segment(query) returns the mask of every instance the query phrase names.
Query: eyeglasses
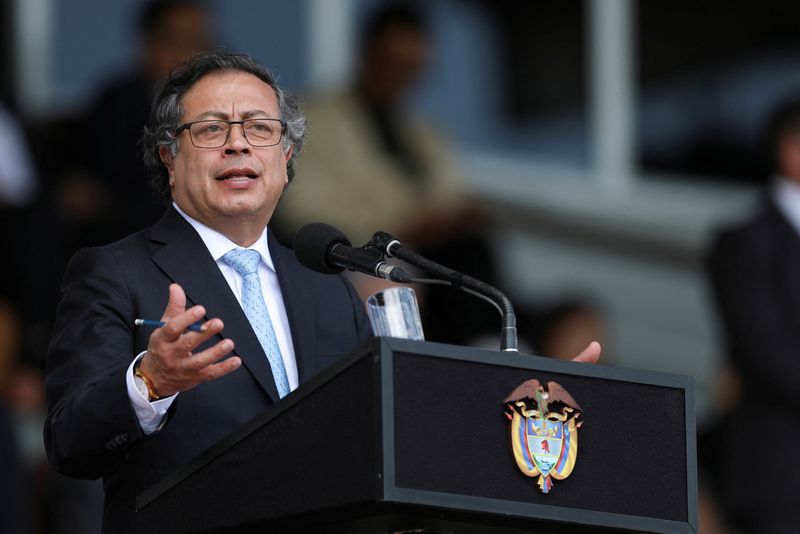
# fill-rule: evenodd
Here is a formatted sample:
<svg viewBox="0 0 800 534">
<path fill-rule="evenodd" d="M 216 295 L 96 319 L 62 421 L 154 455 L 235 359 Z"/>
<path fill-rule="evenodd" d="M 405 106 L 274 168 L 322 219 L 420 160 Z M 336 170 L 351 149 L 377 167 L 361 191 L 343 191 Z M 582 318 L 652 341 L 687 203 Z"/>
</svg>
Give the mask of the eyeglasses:
<svg viewBox="0 0 800 534">
<path fill-rule="evenodd" d="M 285 121 L 277 119 L 258 118 L 238 121 L 216 120 L 204 120 L 185 123 L 179 126 L 173 134 L 177 137 L 183 130 L 188 130 L 192 144 L 198 148 L 218 148 L 224 146 L 227 142 L 233 125 L 241 124 L 244 135 L 249 144 L 255 147 L 265 147 L 277 145 L 281 140 L 286 128 Z"/>
</svg>

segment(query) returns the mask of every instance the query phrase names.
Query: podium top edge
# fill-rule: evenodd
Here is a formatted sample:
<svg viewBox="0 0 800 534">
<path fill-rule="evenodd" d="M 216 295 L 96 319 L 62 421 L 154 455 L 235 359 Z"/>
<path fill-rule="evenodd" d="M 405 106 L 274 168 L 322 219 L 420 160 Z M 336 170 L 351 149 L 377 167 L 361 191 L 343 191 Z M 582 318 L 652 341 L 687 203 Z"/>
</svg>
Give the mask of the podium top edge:
<svg viewBox="0 0 800 534">
<path fill-rule="evenodd" d="M 374 337 L 373 352 L 383 354 L 385 348 L 389 351 L 452 359 L 533 370 L 538 371 L 654 385 L 674 388 L 693 389 L 694 379 L 689 375 L 631 368 L 600 363 L 591 364 L 568 361 L 514 351 L 499 351 L 427 341 L 418 341 L 398 338 L 382 337 Z"/>
</svg>

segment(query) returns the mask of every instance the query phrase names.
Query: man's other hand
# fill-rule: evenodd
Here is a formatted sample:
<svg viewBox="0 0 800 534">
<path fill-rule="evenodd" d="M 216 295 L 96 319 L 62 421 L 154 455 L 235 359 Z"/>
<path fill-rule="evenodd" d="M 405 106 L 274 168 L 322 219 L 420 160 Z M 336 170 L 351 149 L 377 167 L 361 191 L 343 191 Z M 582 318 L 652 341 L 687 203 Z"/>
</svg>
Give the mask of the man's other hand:
<svg viewBox="0 0 800 534">
<path fill-rule="evenodd" d="M 596 341 L 592 341 L 579 355 L 572 359 L 572 361 L 583 363 L 596 363 L 601 355 L 602 349 L 601 345 Z"/>
</svg>

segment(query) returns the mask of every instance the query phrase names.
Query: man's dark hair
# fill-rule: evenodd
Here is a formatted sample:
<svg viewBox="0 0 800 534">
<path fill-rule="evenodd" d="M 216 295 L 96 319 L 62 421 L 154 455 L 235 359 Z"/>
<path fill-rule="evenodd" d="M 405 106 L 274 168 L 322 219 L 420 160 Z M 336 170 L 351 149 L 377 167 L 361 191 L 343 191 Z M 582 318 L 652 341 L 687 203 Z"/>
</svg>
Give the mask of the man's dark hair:
<svg viewBox="0 0 800 534">
<path fill-rule="evenodd" d="M 427 21 L 416 4 L 406 1 L 390 3 L 379 8 L 367 15 L 363 22 L 359 38 L 359 44 L 362 51 L 370 49 L 381 36 L 390 28 L 403 27 L 412 29 L 424 34 L 428 33 L 428 25 Z"/>
<path fill-rule="evenodd" d="M 292 149 L 292 155 L 287 164 L 287 174 L 290 182 L 295 175 L 294 163 L 303 146 L 306 126 L 306 120 L 300 107 L 293 97 L 278 86 L 271 71 L 248 56 L 219 50 L 215 50 L 197 54 L 172 73 L 162 85 L 154 101 L 150 116 L 149 123 L 145 128 L 142 140 L 145 166 L 151 177 L 151 182 L 156 191 L 167 200 L 170 196 L 168 173 L 160 157 L 160 147 L 168 147 L 173 155 L 177 155 L 180 148 L 178 138 L 173 134 L 180 124 L 183 113 L 183 96 L 203 77 L 213 72 L 239 71 L 251 74 L 265 82 L 275 91 L 280 111 L 280 118 L 286 122 L 286 130 L 283 139 L 283 147 L 285 151 Z"/>
<path fill-rule="evenodd" d="M 137 27 L 140 36 L 147 38 L 155 34 L 163 20 L 164 16 L 172 10 L 178 8 L 193 8 L 203 10 L 209 9 L 205 1 L 199 0 L 153 0 L 143 5 L 139 12 Z"/>
<path fill-rule="evenodd" d="M 780 156 L 779 151 L 781 141 L 789 134 L 795 134 L 800 135 L 800 98 L 796 97 L 781 103 L 772 110 L 764 128 L 762 139 L 762 150 L 765 162 L 769 165 L 770 172 L 776 172 L 780 166 Z"/>
</svg>

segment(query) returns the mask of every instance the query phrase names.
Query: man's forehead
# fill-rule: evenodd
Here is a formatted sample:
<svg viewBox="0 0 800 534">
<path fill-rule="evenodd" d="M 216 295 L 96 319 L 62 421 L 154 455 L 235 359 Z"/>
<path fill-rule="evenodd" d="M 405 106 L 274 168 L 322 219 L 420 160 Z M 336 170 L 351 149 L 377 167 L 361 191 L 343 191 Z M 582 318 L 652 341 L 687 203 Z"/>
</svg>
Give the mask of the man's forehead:
<svg viewBox="0 0 800 534">
<path fill-rule="evenodd" d="M 182 106 L 185 114 L 194 113 L 213 113 L 219 116 L 233 112 L 237 114 L 244 112 L 252 116 L 260 111 L 270 115 L 278 111 L 278 100 L 275 91 L 267 82 L 248 72 L 235 70 L 224 70 L 211 72 L 201 77 L 187 90 L 182 99 Z"/>
</svg>

